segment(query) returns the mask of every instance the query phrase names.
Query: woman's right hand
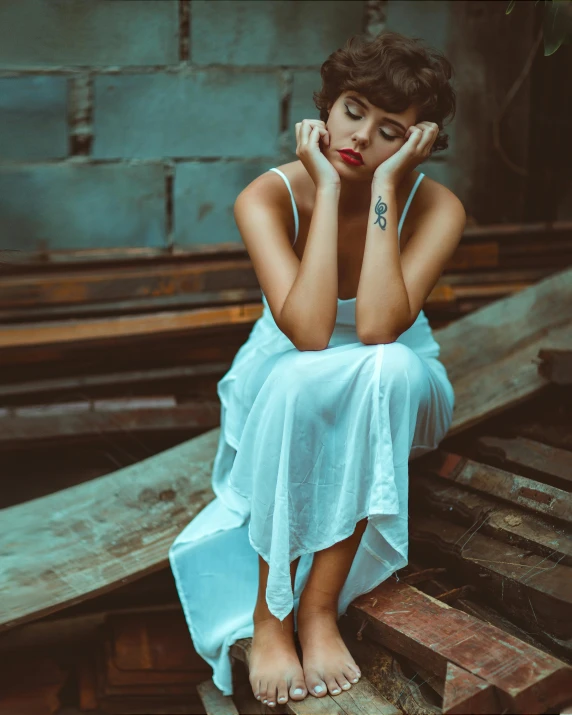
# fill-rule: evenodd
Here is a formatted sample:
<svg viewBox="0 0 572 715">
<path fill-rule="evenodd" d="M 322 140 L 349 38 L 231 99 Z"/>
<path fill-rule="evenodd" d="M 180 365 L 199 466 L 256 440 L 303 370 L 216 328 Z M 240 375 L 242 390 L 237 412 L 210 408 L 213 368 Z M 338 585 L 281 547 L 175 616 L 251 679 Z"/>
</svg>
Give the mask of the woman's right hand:
<svg viewBox="0 0 572 715">
<path fill-rule="evenodd" d="M 325 146 L 329 146 L 330 137 L 323 121 L 314 119 L 304 119 L 295 125 L 297 145 L 296 150 L 296 155 L 302 162 L 317 188 L 321 188 L 325 186 L 340 186 L 340 175 L 332 164 L 322 152 L 320 145 L 320 139 Z"/>
</svg>

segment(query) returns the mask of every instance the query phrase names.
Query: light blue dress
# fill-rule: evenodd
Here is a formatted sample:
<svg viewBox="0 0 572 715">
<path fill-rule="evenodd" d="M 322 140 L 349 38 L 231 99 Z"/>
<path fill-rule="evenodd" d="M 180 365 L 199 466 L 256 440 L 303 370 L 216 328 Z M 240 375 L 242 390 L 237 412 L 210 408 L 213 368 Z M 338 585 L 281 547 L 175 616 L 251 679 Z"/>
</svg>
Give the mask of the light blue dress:
<svg viewBox="0 0 572 715">
<path fill-rule="evenodd" d="M 365 345 L 359 341 L 355 327 L 355 299 L 339 300 L 336 324 L 328 348 L 320 351 L 299 351 L 279 329 L 263 295 L 263 312 L 217 387 L 221 405 L 221 432 L 211 480 L 216 496 L 177 537 L 168 555 L 195 649 L 213 668 L 213 682 L 226 695 L 233 694 L 229 649 L 236 639 L 253 636 L 253 614 L 258 588 L 258 553 L 270 564 L 266 596 L 269 611 L 282 620 L 294 608 L 295 624 L 299 597 L 307 579 L 314 554 L 351 535 L 358 521 L 368 516 L 367 525 L 339 599 L 339 617 L 356 597 L 368 592 L 408 563 L 408 460 L 435 448 L 447 433 L 453 417 L 454 392 L 423 310 L 412 326 L 392 344 Z M 299 224 L 297 208 L 289 181 L 279 169 L 271 169 L 283 177 L 291 196 L 297 237 Z M 398 236 L 417 187 L 424 175 L 420 174 L 409 196 L 399 223 Z M 293 591 L 291 587 L 290 562 L 301 555 Z"/>
</svg>

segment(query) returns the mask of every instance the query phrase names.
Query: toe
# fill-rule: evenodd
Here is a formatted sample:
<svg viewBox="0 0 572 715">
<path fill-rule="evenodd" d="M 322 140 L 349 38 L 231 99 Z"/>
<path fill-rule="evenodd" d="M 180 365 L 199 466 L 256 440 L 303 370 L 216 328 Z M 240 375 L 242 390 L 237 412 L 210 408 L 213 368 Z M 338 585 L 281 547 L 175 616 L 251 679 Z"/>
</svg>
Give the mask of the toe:
<svg viewBox="0 0 572 715">
<path fill-rule="evenodd" d="M 348 664 L 343 672 L 344 675 L 350 683 L 357 683 L 361 676 L 361 672 L 356 665 Z"/>
<path fill-rule="evenodd" d="M 284 680 L 278 684 L 277 691 L 277 701 L 279 704 L 283 704 L 287 702 L 288 698 L 288 689 L 287 684 Z"/>
<path fill-rule="evenodd" d="M 327 693 L 327 687 L 324 681 L 319 677 L 317 673 L 313 673 L 306 676 L 306 684 L 309 692 L 314 695 L 318 697 L 324 697 Z"/>
<path fill-rule="evenodd" d="M 306 684 L 303 679 L 295 679 L 290 688 L 290 697 L 294 700 L 300 700 L 304 699 L 307 694 Z"/>
<path fill-rule="evenodd" d="M 328 690 L 331 695 L 339 695 L 341 691 L 341 688 L 337 682 L 336 679 L 332 677 L 332 678 L 327 679 L 327 684 Z"/>
<path fill-rule="evenodd" d="M 271 707 L 275 707 L 277 700 L 277 690 L 276 683 L 272 682 L 269 685 L 267 692 L 267 704 Z"/>
<path fill-rule="evenodd" d="M 351 688 L 351 684 L 346 677 L 342 674 L 341 674 L 336 677 L 337 681 L 342 690 L 348 690 Z"/>
</svg>

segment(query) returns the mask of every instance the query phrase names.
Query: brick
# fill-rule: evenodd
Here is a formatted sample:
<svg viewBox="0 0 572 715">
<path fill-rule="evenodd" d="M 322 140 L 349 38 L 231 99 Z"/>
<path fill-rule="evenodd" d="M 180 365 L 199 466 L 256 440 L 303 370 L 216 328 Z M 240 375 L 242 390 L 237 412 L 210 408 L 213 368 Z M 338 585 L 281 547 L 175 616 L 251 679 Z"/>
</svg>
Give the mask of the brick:
<svg viewBox="0 0 572 715">
<path fill-rule="evenodd" d="M 174 220 L 174 241 L 176 245 L 208 245 L 231 242 L 243 244 L 234 219 L 233 208 L 237 195 L 254 179 L 272 167 L 281 164 L 281 161 L 268 160 L 251 162 L 186 162 L 177 165 L 174 186 L 175 215 Z"/>
<path fill-rule="evenodd" d="M 115 0 L 19 0 L 0 3 L 0 67 L 63 66 L 118 65 L 161 65 L 178 63 L 178 2 L 159 0 L 132 0 L 128 2 Z"/>
<path fill-rule="evenodd" d="M 0 77 L 0 159 L 21 160 L 53 159 L 66 157 L 68 152 L 67 141 L 67 80 L 62 77 Z"/>
<path fill-rule="evenodd" d="M 278 146 L 280 97 L 279 79 L 276 73 L 250 73 L 221 69 L 198 70 L 190 74 L 171 74 L 165 73 L 116 76 L 98 76 L 95 81 L 94 143 L 93 155 L 98 158 L 213 157 L 249 157 L 275 154 Z"/>
<path fill-rule="evenodd" d="M 119 247 L 149 247 L 166 245 L 165 230 L 164 168 L 160 165 L 125 166 L 121 165 L 88 165 L 61 164 L 57 165 L 18 167 L 0 167 L 0 232 L 3 249 L 27 251 Z"/>
<path fill-rule="evenodd" d="M 238 66 L 250 65 L 279 66 L 321 65 L 330 53 L 343 45 L 349 36 L 362 31 L 364 4 L 362 0 L 347 1 L 342 0 L 274 0 L 268 3 L 257 0 L 192 0 L 192 12 L 190 54 L 192 62 L 198 65 L 216 63 Z"/>
</svg>

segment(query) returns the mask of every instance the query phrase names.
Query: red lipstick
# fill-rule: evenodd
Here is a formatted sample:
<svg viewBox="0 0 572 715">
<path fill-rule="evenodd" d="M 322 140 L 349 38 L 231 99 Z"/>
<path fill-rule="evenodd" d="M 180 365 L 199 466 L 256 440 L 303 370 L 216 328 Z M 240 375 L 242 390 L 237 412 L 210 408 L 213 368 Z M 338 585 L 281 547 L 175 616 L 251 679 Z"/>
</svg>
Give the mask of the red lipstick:
<svg viewBox="0 0 572 715">
<path fill-rule="evenodd" d="M 356 166 L 360 165 L 364 163 L 361 154 L 350 149 L 343 149 L 338 152 L 344 161 L 349 164 Z"/>
</svg>

